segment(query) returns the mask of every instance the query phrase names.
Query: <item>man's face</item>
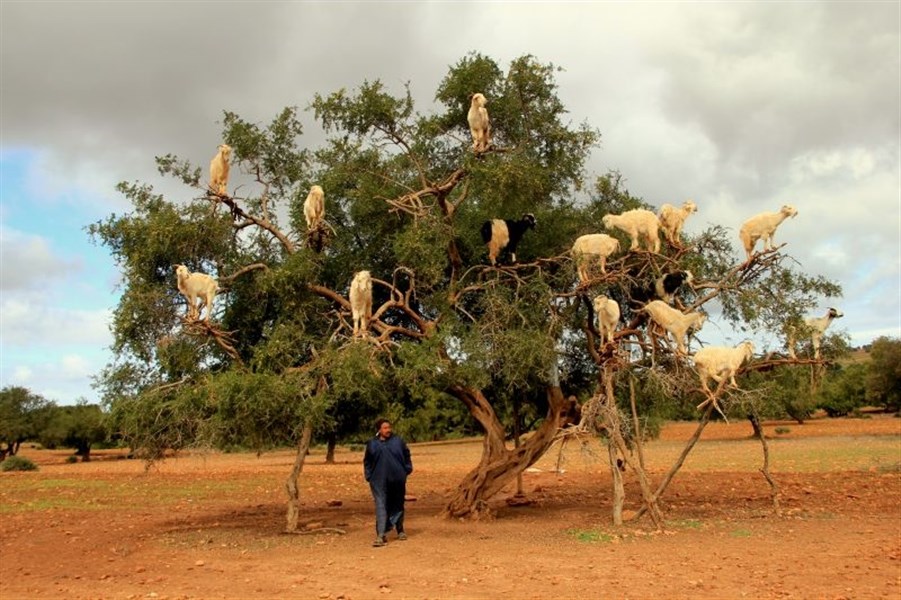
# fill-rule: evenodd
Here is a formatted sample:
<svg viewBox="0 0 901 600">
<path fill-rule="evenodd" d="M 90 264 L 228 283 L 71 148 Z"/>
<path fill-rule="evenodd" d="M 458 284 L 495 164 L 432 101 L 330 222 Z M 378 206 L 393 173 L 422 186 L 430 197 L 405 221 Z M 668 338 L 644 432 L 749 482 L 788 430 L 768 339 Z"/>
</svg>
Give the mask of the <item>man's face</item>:
<svg viewBox="0 0 901 600">
<path fill-rule="evenodd" d="M 379 436 L 384 439 L 389 438 L 392 434 L 392 427 L 390 422 L 384 422 L 380 427 L 379 432 Z"/>
</svg>

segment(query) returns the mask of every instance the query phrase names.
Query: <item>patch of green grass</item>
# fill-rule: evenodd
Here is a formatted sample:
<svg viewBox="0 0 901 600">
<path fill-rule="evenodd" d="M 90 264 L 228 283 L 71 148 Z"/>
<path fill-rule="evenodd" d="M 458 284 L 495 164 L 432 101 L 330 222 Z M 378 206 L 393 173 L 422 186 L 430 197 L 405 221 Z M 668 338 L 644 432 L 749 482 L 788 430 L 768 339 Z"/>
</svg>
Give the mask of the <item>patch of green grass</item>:
<svg viewBox="0 0 901 600">
<path fill-rule="evenodd" d="M 876 465 L 877 472 L 882 473 L 901 473 L 901 461 L 897 462 Z"/>
<path fill-rule="evenodd" d="M 89 500 L 81 500 L 70 498 L 53 497 L 55 498 L 45 498 L 12 504 L 6 504 L 0 505 L 0 514 L 5 514 L 27 512 L 37 512 L 55 509 L 94 510 L 109 510 L 111 505 L 99 503 L 95 503 Z"/>
<path fill-rule="evenodd" d="M 119 480 L 90 479 L 74 476 L 70 478 L 17 478 L 4 480 L 3 497 L 17 498 L 17 502 L 0 502 L 0 514 L 17 513 L 55 509 L 114 510 L 129 510 L 146 506 L 174 505 L 185 501 L 198 502 L 217 501 L 225 497 L 252 493 L 261 487 L 267 489 L 266 481 L 258 478 L 247 478 L 231 480 L 218 480 L 174 481 L 153 477 L 125 481 Z"/>
<path fill-rule="evenodd" d="M 585 543 L 608 543 L 614 541 L 614 536 L 604 532 L 597 530 L 570 529 L 565 532 L 578 541 Z"/>
<path fill-rule="evenodd" d="M 791 432 L 791 430 L 789 427 L 779 426 L 774 429 L 776 434 L 787 434 Z"/>
<path fill-rule="evenodd" d="M 700 520 L 693 519 L 682 519 L 684 520 L 669 521 L 668 524 L 673 527 L 677 528 L 690 529 L 701 529 L 703 525 Z"/>
<path fill-rule="evenodd" d="M 778 435 L 770 442 L 771 468 L 775 472 L 798 473 L 820 473 L 867 469 L 878 464 L 890 464 L 898 461 L 899 435 L 830 436 L 797 438 L 790 435 Z M 719 472 L 724 471 L 757 473 L 762 459 L 761 446 L 757 439 L 735 440 L 713 440 L 705 442 L 703 438 L 692 451 L 685 464 L 685 471 L 702 472 Z M 649 468 L 668 468 L 683 449 L 685 442 L 669 440 L 650 444 L 646 452 Z"/>
<path fill-rule="evenodd" d="M 737 529 L 730 532 L 730 536 L 736 538 L 748 538 L 752 536 L 751 531 L 744 529 Z"/>
<path fill-rule="evenodd" d="M 0 462 L 0 471 L 34 471 L 38 470 L 38 466 L 34 462 L 27 458 L 13 455 Z"/>
</svg>

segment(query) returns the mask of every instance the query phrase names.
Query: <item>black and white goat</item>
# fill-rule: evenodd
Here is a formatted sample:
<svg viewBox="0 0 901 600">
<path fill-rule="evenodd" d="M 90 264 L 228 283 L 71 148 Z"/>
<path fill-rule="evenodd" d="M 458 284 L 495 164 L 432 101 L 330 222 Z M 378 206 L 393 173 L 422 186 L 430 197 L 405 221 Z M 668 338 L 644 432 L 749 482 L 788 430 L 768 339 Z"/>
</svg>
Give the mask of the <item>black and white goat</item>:
<svg viewBox="0 0 901 600">
<path fill-rule="evenodd" d="M 527 212 L 520 220 L 509 220 L 495 219 L 484 222 L 481 228 L 481 237 L 488 247 L 488 257 L 491 265 L 495 265 L 499 254 L 505 249 L 510 253 L 512 263 L 516 263 L 516 249 L 526 230 L 535 228 L 537 223 L 535 216 Z"/>
<path fill-rule="evenodd" d="M 675 294 L 684 284 L 691 285 L 693 281 L 693 274 L 687 270 L 679 270 L 659 276 L 650 284 L 633 289 L 630 294 L 631 305 L 641 306 L 652 300 L 658 299 L 662 300 L 668 304 L 672 304 Z"/>
<path fill-rule="evenodd" d="M 693 281 L 693 274 L 687 270 L 681 270 L 662 275 L 655 280 L 655 292 L 657 297 L 670 304 L 672 303 L 675 293 L 680 289 L 683 284 L 691 285 Z"/>
</svg>

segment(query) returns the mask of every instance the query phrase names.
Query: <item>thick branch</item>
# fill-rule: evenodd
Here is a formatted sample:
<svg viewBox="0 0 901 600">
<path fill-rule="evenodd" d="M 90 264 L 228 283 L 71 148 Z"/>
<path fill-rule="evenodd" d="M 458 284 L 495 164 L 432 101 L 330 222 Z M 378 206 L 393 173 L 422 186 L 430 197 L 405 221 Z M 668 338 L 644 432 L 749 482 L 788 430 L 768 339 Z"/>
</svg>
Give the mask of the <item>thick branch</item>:
<svg viewBox="0 0 901 600">
<path fill-rule="evenodd" d="M 398 334 L 415 339 L 421 339 L 427 336 L 434 327 L 432 322 L 424 319 L 403 303 L 395 300 L 389 300 L 373 313 L 371 327 L 380 334 L 380 339 L 386 341 L 394 334 Z M 401 326 L 389 325 L 378 319 L 378 316 L 383 315 L 388 309 L 393 307 L 400 308 L 415 321 L 421 331 L 415 331 Z M 351 311 L 350 302 L 340 294 L 324 286 L 309 283 L 309 288 L 312 292 L 337 304 L 345 311 Z M 392 285 L 380 280 L 375 281 L 396 291 Z"/>
<path fill-rule="evenodd" d="M 267 265 L 263 263 L 255 263 L 244 267 L 243 267 L 229 276 L 219 276 L 218 283 L 223 286 L 226 286 L 234 280 L 243 275 L 254 270 L 263 269 L 268 269 Z"/>
<path fill-rule="evenodd" d="M 282 245 L 287 252 L 293 254 L 296 249 L 295 244 L 280 230 L 270 221 L 265 218 L 260 218 L 250 214 L 240 207 L 237 203 L 235 199 L 225 194 L 218 194 L 210 192 L 207 197 L 215 202 L 219 202 L 229 207 L 231 213 L 235 219 L 241 218 L 243 221 L 234 225 L 235 228 L 241 229 L 253 224 L 271 233 Z"/>
</svg>

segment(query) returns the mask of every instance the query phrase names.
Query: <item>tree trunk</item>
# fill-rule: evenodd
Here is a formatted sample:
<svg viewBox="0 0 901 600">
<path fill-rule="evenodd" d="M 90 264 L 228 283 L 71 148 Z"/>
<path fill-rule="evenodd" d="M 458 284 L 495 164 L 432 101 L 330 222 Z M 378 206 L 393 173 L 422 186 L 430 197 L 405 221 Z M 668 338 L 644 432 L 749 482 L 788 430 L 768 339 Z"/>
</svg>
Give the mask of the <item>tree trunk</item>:
<svg viewBox="0 0 901 600">
<path fill-rule="evenodd" d="M 781 514 L 780 501 L 780 490 L 778 485 L 772 477 L 769 470 L 769 453 L 768 444 L 765 438 L 760 422 L 759 417 L 756 412 L 752 412 L 748 416 L 753 428 L 754 434 L 760 441 L 763 449 L 763 455 L 764 459 L 762 468 L 760 469 L 770 487 L 771 497 L 774 510 L 777 516 Z"/>
<path fill-rule="evenodd" d="M 92 459 L 90 459 L 91 443 L 78 443 L 77 448 L 76 455 L 81 456 L 82 462 L 88 462 Z"/>
<path fill-rule="evenodd" d="M 619 432 L 620 424 L 619 414 L 616 406 L 611 366 L 607 363 L 602 371 L 603 377 L 604 396 L 603 405 L 604 427 L 606 427 L 608 455 L 612 480 L 613 493 L 612 516 L 615 525 L 622 525 L 622 515 L 625 498 L 625 494 L 622 475 L 617 449 L 618 442 L 622 441 Z M 623 453 L 623 460 L 625 457 L 624 448 L 620 448 Z"/>
<path fill-rule="evenodd" d="M 288 496 L 288 501 L 286 521 L 286 533 L 293 533 L 297 531 L 300 512 L 300 496 L 298 484 L 298 480 L 303 468 L 306 456 L 309 450 L 312 434 L 312 425 L 309 421 L 304 425 L 298 445 L 294 464 L 291 472 L 285 484 L 286 492 Z"/>
<path fill-rule="evenodd" d="M 518 397 L 513 399 L 513 426 L 514 448 L 518 449 L 521 441 L 520 438 L 521 434 L 520 425 L 520 401 Z M 516 495 L 520 497 L 524 496 L 522 473 L 521 471 L 517 474 Z"/>
<path fill-rule="evenodd" d="M 614 525 L 623 525 L 622 515 L 625 496 L 622 474 L 618 464 L 616 447 L 612 437 L 608 437 L 607 445 L 610 468 L 612 476 L 613 495 L 612 516 Z"/>
<path fill-rule="evenodd" d="M 479 465 L 466 475 L 445 507 L 443 514 L 449 517 L 477 517 L 492 516 L 487 501 L 510 483 L 524 470 L 536 462 L 552 444 L 558 430 L 566 416 L 568 403 L 559 387 L 549 387 L 547 391 L 549 407 L 547 417 L 535 432 L 517 448 L 510 450 L 504 445 L 505 429 L 498 419 L 491 405 L 480 390 L 462 386 L 450 386 L 447 391 L 465 403 L 473 417 L 481 424 L 485 432 L 482 455 Z"/>
<path fill-rule="evenodd" d="M 714 409 L 713 403 L 710 403 L 706 408 L 696 430 L 683 449 L 676 461 L 671 467 L 657 488 L 653 495 L 654 502 L 658 502 L 674 477 L 681 468 L 685 460 L 699 439 L 711 416 Z M 638 511 L 633 520 L 640 518 L 648 508 L 647 504 Z"/>
<path fill-rule="evenodd" d="M 337 432 L 332 432 L 328 433 L 327 440 L 327 450 L 325 462 L 329 464 L 334 464 L 335 460 L 335 454 L 337 442 Z"/>
</svg>

